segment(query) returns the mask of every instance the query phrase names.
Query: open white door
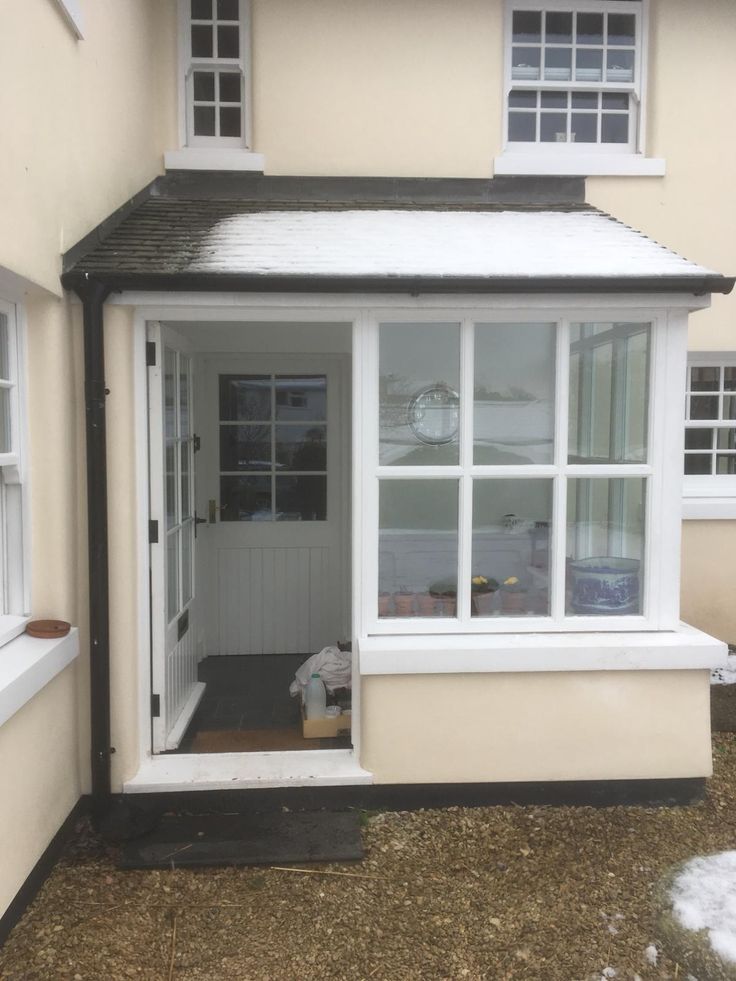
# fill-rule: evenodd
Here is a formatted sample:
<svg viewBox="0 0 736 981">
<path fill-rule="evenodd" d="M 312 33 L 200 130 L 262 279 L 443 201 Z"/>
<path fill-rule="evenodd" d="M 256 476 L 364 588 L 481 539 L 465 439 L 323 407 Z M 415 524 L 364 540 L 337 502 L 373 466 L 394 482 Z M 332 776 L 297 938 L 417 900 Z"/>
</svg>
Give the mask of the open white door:
<svg viewBox="0 0 736 981">
<path fill-rule="evenodd" d="M 147 337 L 149 415 L 150 531 L 152 645 L 152 740 L 154 753 L 177 748 L 204 691 L 205 685 L 197 680 L 197 600 L 195 593 L 196 516 L 194 510 L 194 457 L 196 440 L 193 432 L 192 363 L 185 339 L 156 323 L 149 323 Z"/>
</svg>

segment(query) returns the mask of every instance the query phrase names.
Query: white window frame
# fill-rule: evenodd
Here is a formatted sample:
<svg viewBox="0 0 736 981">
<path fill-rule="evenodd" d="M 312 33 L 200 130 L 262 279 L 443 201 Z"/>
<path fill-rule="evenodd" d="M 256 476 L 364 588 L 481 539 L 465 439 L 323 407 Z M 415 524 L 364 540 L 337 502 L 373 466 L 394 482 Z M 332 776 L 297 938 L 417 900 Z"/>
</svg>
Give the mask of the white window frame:
<svg viewBox="0 0 736 981">
<path fill-rule="evenodd" d="M 495 161 L 495 173 L 528 174 L 624 175 L 661 176 L 664 172 L 664 161 L 644 157 L 646 135 L 648 50 L 649 36 L 649 0 L 506 0 L 504 35 L 503 152 Z M 512 28 L 513 12 L 522 10 L 549 11 L 632 13 L 637 19 L 637 37 L 633 81 L 629 83 L 531 80 L 512 80 Z M 628 144 L 510 142 L 508 136 L 509 95 L 512 90 L 624 92 L 631 95 L 630 136 Z"/>
<path fill-rule="evenodd" d="M 24 410 L 25 403 L 24 354 L 24 324 L 22 307 L 17 303 L 0 296 L 0 313 L 7 317 L 8 333 L 8 378 L 0 382 L 0 386 L 9 390 L 10 434 L 9 452 L 0 453 L 0 647 L 19 635 L 24 629 L 30 607 L 28 561 L 29 532 L 27 522 L 27 485 L 25 470 L 26 418 Z"/>
<path fill-rule="evenodd" d="M 184 148 L 219 151 L 248 150 L 252 142 L 251 112 L 251 19 L 250 0 L 238 0 L 239 6 L 240 34 L 239 55 L 238 59 L 209 59 L 193 58 L 191 51 L 191 0 L 178 0 L 179 52 L 179 112 L 180 146 Z M 241 77 L 241 87 L 243 103 L 242 137 L 193 136 L 193 71 L 198 70 L 215 71 L 219 69 L 238 71 Z"/>
<path fill-rule="evenodd" d="M 684 442 L 679 416 L 681 401 L 667 390 L 668 379 L 682 379 L 685 356 L 686 314 L 678 325 L 673 311 L 635 309 L 623 304 L 617 309 L 543 309 L 531 304 L 524 310 L 475 309 L 389 310 L 365 318 L 361 354 L 365 381 L 361 401 L 363 498 L 361 636 L 469 634 L 675 630 L 679 622 L 679 546 L 680 510 L 678 496 L 668 491 L 678 480 L 682 464 L 672 457 L 671 448 Z M 473 399 L 473 356 L 471 339 L 475 323 L 530 323 L 543 321 L 558 323 L 555 395 L 556 400 L 554 460 L 552 464 L 495 467 L 467 464 L 454 467 L 423 467 L 419 477 L 416 468 L 379 466 L 378 403 L 379 323 L 461 323 L 461 426 L 465 446 L 471 446 Z M 575 322 L 605 322 L 616 321 L 651 323 L 648 459 L 647 464 L 568 464 L 569 324 Z M 409 478 L 452 477 L 460 481 L 458 615 L 454 618 L 378 618 L 379 568 L 379 479 Z M 472 574 L 472 478 L 501 477 L 546 478 L 554 480 L 550 566 L 551 616 L 475 617 L 470 616 L 470 582 Z M 566 496 L 563 492 L 565 477 L 602 477 L 640 477 L 647 478 L 643 596 L 643 614 L 627 616 L 565 616 Z"/>
<path fill-rule="evenodd" d="M 685 474 L 683 480 L 683 517 L 687 520 L 736 520 L 736 475 L 691 475 Z M 688 356 L 688 377 L 690 367 L 736 367 L 736 351 L 715 351 L 713 352 L 690 352 Z M 703 420 L 691 425 L 688 419 L 686 405 L 684 428 L 718 428 L 718 421 Z M 731 420 L 731 427 L 736 427 L 736 420 Z"/>
</svg>

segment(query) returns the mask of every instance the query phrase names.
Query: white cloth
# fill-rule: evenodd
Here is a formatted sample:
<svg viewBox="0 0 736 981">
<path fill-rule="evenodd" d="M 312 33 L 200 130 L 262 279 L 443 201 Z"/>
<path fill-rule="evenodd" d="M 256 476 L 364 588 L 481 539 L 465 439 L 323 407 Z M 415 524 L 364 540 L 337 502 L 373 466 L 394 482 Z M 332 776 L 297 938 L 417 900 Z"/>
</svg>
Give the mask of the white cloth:
<svg viewBox="0 0 736 981">
<path fill-rule="evenodd" d="M 290 695 L 295 696 L 301 693 L 303 697 L 307 685 L 313 673 L 319 673 L 322 680 L 327 690 L 331 692 L 338 688 L 351 688 L 351 652 L 343 652 L 334 646 L 327 646 L 304 662 L 295 673 L 295 679 L 290 686 Z"/>
</svg>

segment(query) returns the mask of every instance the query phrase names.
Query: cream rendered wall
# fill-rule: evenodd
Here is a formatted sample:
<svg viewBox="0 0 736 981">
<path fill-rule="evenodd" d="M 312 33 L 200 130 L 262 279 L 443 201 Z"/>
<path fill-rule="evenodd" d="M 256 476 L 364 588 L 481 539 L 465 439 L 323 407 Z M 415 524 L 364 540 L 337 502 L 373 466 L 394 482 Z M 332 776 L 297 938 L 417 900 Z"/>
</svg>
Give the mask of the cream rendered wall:
<svg viewBox="0 0 736 981">
<path fill-rule="evenodd" d="M 0 118 L 3 122 L 3 152 L 0 156 L 0 213 L 6 234 L 0 235 L 0 264 L 59 295 L 60 255 L 162 171 L 162 151 L 176 143 L 176 119 L 170 108 L 176 97 L 176 37 L 174 0 L 81 0 L 85 38 L 78 42 L 54 0 L 27 0 L 3 3 L 0 60 L 7 83 L 0 88 Z"/>
<path fill-rule="evenodd" d="M 734 599 L 734 582 L 733 557 L 736 553 L 736 521 L 721 520 L 709 521 L 690 521 L 683 522 L 681 609 L 682 619 L 728 643 L 736 643 L 736 615 Z"/>
<path fill-rule="evenodd" d="M 361 765 L 374 773 L 377 783 L 603 780 L 703 777 L 711 774 L 708 673 L 704 671 L 642 672 L 582 672 L 578 673 L 372 676 L 361 680 Z"/>
</svg>

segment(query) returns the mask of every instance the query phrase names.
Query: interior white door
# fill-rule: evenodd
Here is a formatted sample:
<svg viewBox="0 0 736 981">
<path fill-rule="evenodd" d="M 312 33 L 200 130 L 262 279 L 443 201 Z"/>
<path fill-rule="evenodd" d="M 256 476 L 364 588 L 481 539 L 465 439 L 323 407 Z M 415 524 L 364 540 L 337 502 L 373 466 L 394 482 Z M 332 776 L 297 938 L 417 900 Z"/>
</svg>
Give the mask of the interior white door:
<svg viewBox="0 0 736 981">
<path fill-rule="evenodd" d="M 199 505 L 210 521 L 199 541 L 208 548 L 207 640 L 209 654 L 312 653 L 349 635 L 348 528 L 348 412 L 345 408 L 347 361 L 336 356 L 249 356 L 205 359 L 203 391 L 209 420 L 203 436 L 207 478 Z"/>
<path fill-rule="evenodd" d="M 152 643 L 152 738 L 154 752 L 176 749 L 206 687 L 197 680 L 197 600 L 195 589 L 196 524 L 194 506 L 194 457 L 192 360 L 185 339 L 156 323 L 149 323 L 148 328 L 149 457 L 151 530 L 150 535 Z"/>
</svg>

